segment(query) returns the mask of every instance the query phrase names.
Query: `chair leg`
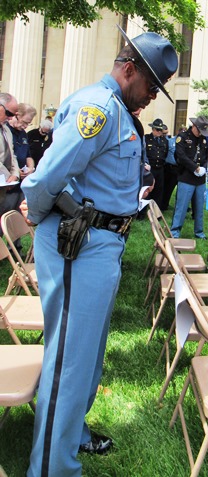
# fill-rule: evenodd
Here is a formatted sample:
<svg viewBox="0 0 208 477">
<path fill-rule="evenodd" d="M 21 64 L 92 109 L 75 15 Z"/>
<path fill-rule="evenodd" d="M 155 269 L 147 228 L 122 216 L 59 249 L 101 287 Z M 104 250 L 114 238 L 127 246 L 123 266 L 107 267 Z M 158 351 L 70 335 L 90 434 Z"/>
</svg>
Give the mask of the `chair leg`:
<svg viewBox="0 0 208 477">
<path fill-rule="evenodd" d="M 36 343 L 39 343 L 41 340 L 44 334 L 42 331 L 36 341 Z"/>
<path fill-rule="evenodd" d="M 151 312 L 154 306 L 154 304 L 160 292 L 160 284 L 155 292 L 154 296 L 149 307 L 148 314 L 147 312 L 146 319 L 149 319 Z"/>
<path fill-rule="evenodd" d="M 34 413 L 35 413 L 36 407 L 35 403 L 33 402 L 35 401 L 31 401 L 27 404 L 29 404 Z"/>
<path fill-rule="evenodd" d="M 149 259 L 146 267 L 143 274 L 142 278 L 145 278 L 150 267 L 152 261 L 156 253 L 156 248 L 155 248 L 152 253 Z"/>
<path fill-rule="evenodd" d="M 10 411 L 11 407 L 7 407 L 4 412 L 2 418 L 0 420 L 0 428 L 1 430 L 3 426 L 5 421 L 7 418 Z"/>
<path fill-rule="evenodd" d="M 161 403 L 168 387 L 173 375 L 177 364 L 181 354 L 183 348 L 179 347 L 176 353 L 169 370 L 166 376 L 166 378 L 161 391 L 158 401 L 158 403 Z"/>
<path fill-rule="evenodd" d="M 180 395 L 177 403 L 174 410 L 169 426 L 170 428 L 174 428 L 173 427 L 177 419 L 179 411 L 179 407 L 180 407 L 183 401 L 189 385 L 190 381 L 190 375 L 191 371 L 189 369 L 189 372 L 184 384 L 183 388 Z"/>
<path fill-rule="evenodd" d="M 159 364 L 165 352 L 167 357 L 167 353 L 169 357 L 169 351 L 167 351 L 169 347 L 169 343 L 175 329 L 176 320 L 174 319 L 171 325 L 169 332 L 165 341 L 162 349 L 158 359 L 157 362 L 157 364 Z M 166 359 L 166 364 L 167 362 L 166 369 L 166 374 L 167 374 L 170 367 L 170 358 Z"/>
<path fill-rule="evenodd" d="M 159 268 L 155 273 L 151 281 L 151 276 L 150 278 L 147 294 L 144 301 L 144 306 L 146 305 L 150 295 L 153 289 L 153 287 L 157 278 L 159 273 Z"/>
<path fill-rule="evenodd" d="M 197 458 L 193 467 L 191 471 L 191 473 L 190 477 L 198 477 L 201 467 L 202 464 L 206 455 L 208 447 L 208 435 L 206 434 L 205 436 L 199 452 Z"/>
</svg>

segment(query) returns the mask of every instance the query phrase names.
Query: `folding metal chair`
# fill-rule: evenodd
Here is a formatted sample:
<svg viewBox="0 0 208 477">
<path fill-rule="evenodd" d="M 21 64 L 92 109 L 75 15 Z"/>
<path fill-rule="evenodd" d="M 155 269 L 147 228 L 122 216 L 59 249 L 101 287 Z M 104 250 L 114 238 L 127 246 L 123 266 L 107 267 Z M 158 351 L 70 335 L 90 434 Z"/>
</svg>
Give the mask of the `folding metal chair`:
<svg viewBox="0 0 208 477">
<path fill-rule="evenodd" d="M 170 424 L 171 429 L 174 425 L 178 416 L 180 417 L 185 444 L 190 466 L 190 477 L 198 477 L 202 465 L 207 452 L 208 446 L 208 378 L 207 380 L 208 372 L 208 356 L 199 356 L 196 354 L 191 361 L 190 369 L 171 419 Z M 187 397 L 187 390 L 191 388 L 195 399 L 196 409 L 198 412 L 204 434 L 204 437 L 198 449 L 193 448 L 193 424 L 200 421 L 196 418 L 195 414 L 191 416 L 191 422 L 189 422 L 185 412 L 186 401 L 191 399 L 190 393 Z M 203 313 L 198 311 L 195 315 L 197 327 L 203 335 L 205 340 L 208 341 L 208 325 L 207 321 L 204 317 Z"/>
<path fill-rule="evenodd" d="M 174 285 L 174 274 L 167 274 L 165 269 L 165 272 L 160 275 L 160 283 L 158 287 L 150 304 L 148 313 L 147 318 L 152 314 L 152 327 L 148 339 L 148 343 L 152 338 L 161 317 L 163 310 L 168 298 L 172 298 L 175 296 Z M 176 251 L 174 246 L 174 253 L 180 270 L 186 275 L 188 275 L 189 281 L 192 281 L 194 286 L 201 297 L 208 297 L 208 274 L 204 273 L 189 273 L 180 258 L 181 255 Z M 159 236 L 158 229 L 155 228 L 154 232 L 161 249 L 163 245 L 161 237 Z M 159 294 L 160 296 L 160 302 L 158 310 L 155 315 L 155 304 Z M 169 258 L 165 249 L 164 250 L 165 257 L 169 263 Z"/>
<path fill-rule="evenodd" d="M 166 257 L 165 246 L 165 240 L 162 228 L 159 221 L 150 209 L 147 213 L 151 226 L 158 252 L 155 257 L 155 261 L 149 274 L 148 281 L 148 289 L 146 297 L 144 302 L 145 306 L 149 298 L 157 277 L 160 273 L 171 272 L 172 268 Z M 183 264 L 189 272 L 202 272 L 207 270 L 207 267 L 203 258 L 201 254 L 188 253 L 182 254 L 181 252 L 180 257 Z"/>
<path fill-rule="evenodd" d="M 0 345 L 0 406 L 5 407 L 6 408 L 0 420 L 0 428 L 2 427 L 9 412 L 12 407 L 28 403 L 34 412 L 35 406 L 33 399 L 36 393 L 42 367 L 43 353 L 43 345 L 16 345 L 11 344 L 9 345 Z"/>
<path fill-rule="evenodd" d="M 18 290 L 18 292 L 21 286 L 24 291 L 25 291 L 26 295 L 31 296 L 32 294 L 27 284 L 27 279 L 22 269 L 18 263 L 14 261 L 14 260 L 5 243 L 1 237 L 0 238 L 0 261 L 6 259 L 8 260 L 13 270 L 11 276 L 9 277 L 8 284 L 7 288 L 5 292 L 5 295 L 9 295 L 13 290 Z"/>
<path fill-rule="evenodd" d="M 22 274 L 24 274 L 27 284 L 33 288 L 37 295 L 39 294 L 38 287 L 37 278 L 35 268 L 35 264 L 31 262 L 33 253 L 32 250 L 33 244 L 34 232 L 32 228 L 27 225 L 21 213 L 15 210 L 12 210 L 2 215 L 1 220 L 1 224 L 4 235 L 16 259 L 22 270 Z M 28 235 L 32 242 L 29 252 L 25 263 L 17 250 L 14 243 L 14 242 L 19 239 L 27 235 Z"/>
<path fill-rule="evenodd" d="M 41 334 L 36 341 L 39 342 L 43 334 L 44 326 L 44 321 L 41 303 L 39 296 L 17 296 L 11 295 L 9 296 L 0 297 L 0 329 L 4 329 L 8 331 L 12 339 L 16 344 L 20 344 L 19 337 L 16 335 L 15 330 L 27 330 L 32 331 L 41 330 Z"/>
<path fill-rule="evenodd" d="M 196 355 L 200 354 L 205 341 L 201 327 L 195 325 L 201 320 L 208 325 L 208 307 L 205 305 L 194 284 L 189 278 L 190 278 L 188 274 L 185 276 L 180 270 L 174 256 L 175 251 L 169 241 L 166 241 L 166 247 L 168 255 L 174 269 L 176 275 L 174 280 L 178 279 L 178 284 L 175 288 L 175 301 L 176 317 L 172 324 L 158 360 L 159 363 L 164 353 L 166 356 L 166 378 L 161 390 L 158 402 L 161 402 L 165 394 L 171 380 L 180 357 L 185 343 L 188 341 L 198 341 L 199 343 L 197 349 Z M 176 351 L 171 363 L 170 356 L 170 340 L 172 336 L 175 336 Z M 180 307 L 178 313 L 178 302 Z M 179 301 L 180 298 L 181 304 Z"/>
<path fill-rule="evenodd" d="M 149 208 L 152 213 L 157 220 L 160 221 L 161 230 L 164 238 L 165 239 L 169 238 L 170 240 L 178 251 L 188 251 L 190 252 L 196 249 L 196 240 L 192 239 L 180 238 L 173 238 L 173 237 L 168 224 L 162 212 L 155 201 L 154 200 L 150 200 L 149 204 Z M 154 247 L 150 256 L 146 267 L 144 271 L 143 277 L 147 276 L 149 273 L 150 268 L 157 252 L 158 251 L 158 247 L 157 242 L 155 242 Z"/>
</svg>

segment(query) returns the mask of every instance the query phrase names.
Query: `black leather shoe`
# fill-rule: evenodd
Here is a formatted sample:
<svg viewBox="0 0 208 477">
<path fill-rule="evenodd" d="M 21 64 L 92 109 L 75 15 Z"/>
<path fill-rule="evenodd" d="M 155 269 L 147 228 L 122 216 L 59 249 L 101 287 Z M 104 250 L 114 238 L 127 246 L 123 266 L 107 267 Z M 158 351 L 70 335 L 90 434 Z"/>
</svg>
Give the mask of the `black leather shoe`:
<svg viewBox="0 0 208 477">
<path fill-rule="evenodd" d="M 112 447 L 113 445 L 112 439 L 109 438 L 105 436 L 100 436 L 94 433 L 93 432 L 92 439 L 92 440 L 85 444 L 80 445 L 79 450 L 79 452 L 82 452 L 90 454 L 97 454 L 104 455 L 108 453 Z"/>
<path fill-rule="evenodd" d="M 203 237 L 196 236 L 196 238 L 203 240 L 207 240 L 207 237 L 205 236 L 201 236 Z"/>
</svg>

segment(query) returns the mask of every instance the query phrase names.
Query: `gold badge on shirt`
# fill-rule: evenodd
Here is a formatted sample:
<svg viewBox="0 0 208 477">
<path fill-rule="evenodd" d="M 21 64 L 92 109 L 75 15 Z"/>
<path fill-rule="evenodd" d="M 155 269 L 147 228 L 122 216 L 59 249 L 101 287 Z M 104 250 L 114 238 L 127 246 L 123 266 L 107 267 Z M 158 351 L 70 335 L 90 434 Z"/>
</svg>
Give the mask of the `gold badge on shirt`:
<svg viewBox="0 0 208 477">
<path fill-rule="evenodd" d="M 106 122 L 106 117 L 102 111 L 95 107 L 85 106 L 79 110 L 77 118 L 77 126 L 79 131 L 81 135 L 84 139 L 91 138 L 97 135 L 102 129 Z"/>
<path fill-rule="evenodd" d="M 181 141 L 181 137 L 179 135 L 176 139 L 176 143 L 179 143 Z"/>
</svg>

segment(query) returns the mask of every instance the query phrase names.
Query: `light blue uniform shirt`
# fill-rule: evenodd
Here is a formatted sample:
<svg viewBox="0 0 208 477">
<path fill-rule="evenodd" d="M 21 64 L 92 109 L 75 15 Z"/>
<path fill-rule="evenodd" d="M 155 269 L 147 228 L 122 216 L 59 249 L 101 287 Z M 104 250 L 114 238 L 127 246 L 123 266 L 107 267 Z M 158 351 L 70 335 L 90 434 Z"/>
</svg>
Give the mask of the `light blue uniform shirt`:
<svg viewBox="0 0 208 477">
<path fill-rule="evenodd" d="M 55 119 L 55 124 L 52 144 L 45 152 L 35 172 L 27 177 L 21 185 L 26 198 L 29 210 L 28 218 L 36 224 L 42 221 L 48 214 L 54 205 L 57 195 L 65 188 L 70 185 L 74 190 L 73 195 L 74 199 L 81 203 L 84 196 L 93 199 L 96 209 L 116 215 L 127 215 L 134 214 L 138 207 L 138 195 L 140 179 L 141 140 L 135 128 L 132 118 L 122 100 L 122 93 L 119 85 L 111 75 L 105 75 L 100 82 L 84 88 L 76 92 L 65 100 L 58 109 Z"/>
</svg>

